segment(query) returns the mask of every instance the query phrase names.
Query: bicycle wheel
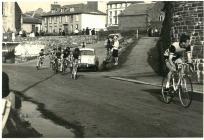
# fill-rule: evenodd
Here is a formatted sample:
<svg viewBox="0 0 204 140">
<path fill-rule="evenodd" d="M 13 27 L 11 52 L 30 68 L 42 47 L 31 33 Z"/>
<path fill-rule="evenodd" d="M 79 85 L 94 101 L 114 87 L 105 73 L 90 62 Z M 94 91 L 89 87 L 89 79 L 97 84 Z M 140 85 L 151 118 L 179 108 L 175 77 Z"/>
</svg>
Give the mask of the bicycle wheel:
<svg viewBox="0 0 204 140">
<path fill-rule="evenodd" d="M 192 95 L 193 89 L 191 81 L 189 77 L 188 76 L 184 76 L 181 80 L 181 83 L 179 89 L 179 98 L 182 105 L 182 106 L 187 107 L 189 107 L 192 101 Z"/>
<path fill-rule="evenodd" d="M 169 93 L 171 93 L 173 89 L 171 88 L 169 88 L 169 90 L 166 89 L 167 77 L 168 76 L 165 76 L 162 81 L 162 87 L 161 91 L 162 93 L 163 101 L 168 104 L 169 103 L 172 101 L 173 96 L 171 96 L 171 94 Z M 172 81 L 171 79 L 170 86 L 171 87 L 172 87 L 173 83 L 172 85 Z"/>
</svg>

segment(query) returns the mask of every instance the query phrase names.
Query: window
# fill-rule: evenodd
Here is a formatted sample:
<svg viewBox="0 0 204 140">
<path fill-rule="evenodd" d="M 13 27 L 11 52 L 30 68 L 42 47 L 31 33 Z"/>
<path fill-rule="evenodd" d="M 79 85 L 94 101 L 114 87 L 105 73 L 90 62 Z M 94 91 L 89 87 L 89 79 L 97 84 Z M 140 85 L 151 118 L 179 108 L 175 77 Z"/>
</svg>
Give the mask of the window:
<svg viewBox="0 0 204 140">
<path fill-rule="evenodd" d="M 76 15 L 76 21 L 79 21 L 79 15 Z"/>
<path fill-rule="evenodd" d="M 65 22 L 68 22 L 68 16 L 65 16 Z"/>
<path fill-rule="evenodd" d="M 47 23 L 47 18 L 44 18 L 44 23 Z"/>
<path fill-rule="evenodd" d="M 62 23 L 62 16 L 59 17 L 59 22 Z"/>
<path fill-rule="evenodd" d="M 57 17 L 54 17 L 55 24 L 57 21 Z"/>
<path fill-rule="evenodd" d="M 52 23 L 52 17 L 49 17 L 49 23 Z"/>
<path fill-rule="evenodd" d="M 49 31 L 51 34 L 52 30 L 52 26 L 49 27 Z"/>
<path fill-rule="evenodd" d="M 110 18 L 109 22 L 110 20 L 110 24 L 112 24 L 112 18 Z"/>
<path fill-rule="evenodd" d="M 112 9 L 112 4 L 110 4 L 110 8 Z"/>
<path fill-rule="evenodd" d="M 122 6 L 122 4 L 118 4 L 118 8 L 121 8 Z"/>
<path fill-rule="evenodd" d="M 117 17 L 115 17 L 115 24 L 117 24 Z"/>
<path fill-rule="evenodd" d="M 70 12 L 74 12 L 74 8 L 70 8 Z"/>
<path fill-rule="evenodd" d="M 115 16 L 117 16 L 117 11 L 115 11 Z"/>
<path fill-rule="evenodd" d="M 123 2 L 122 7 L 126 7 L 126 4 L 124 3 Z"/>
<path fill-rule="evenodd" d="M 78 24 L 76 24 L 76 29 L 78 29 Z"/>
<path fill-rule="evenodd" d="M 73 32 L 73 25 L 71 25 L 71 32 Z"/>
<path fill-rule="evenodd" d="M 110 11 L 110 17 L 112 17 L 112 11 Z"/>
<path fill-rule="evenodd" d="M 95 51 L 87 50 L 81 50 L 80 53 L 81 51 L 81 55 L 95 55 L 94 52 Z"/>
<path fill-rule="evenodd" d="M 70 19 L 71 17 L 70 22 L 73 22 L 73 15 L 71 15 Z"/>
</svg>

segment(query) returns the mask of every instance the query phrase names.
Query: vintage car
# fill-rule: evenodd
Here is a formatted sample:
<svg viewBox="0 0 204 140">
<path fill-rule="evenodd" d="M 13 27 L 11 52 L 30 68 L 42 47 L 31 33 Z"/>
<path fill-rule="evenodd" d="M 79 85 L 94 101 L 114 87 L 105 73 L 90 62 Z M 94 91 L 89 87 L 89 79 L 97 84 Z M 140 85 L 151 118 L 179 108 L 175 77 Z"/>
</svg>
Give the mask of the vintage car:
<svg viewBox="0 0 204 140">
<path fill-rule="evenodd" d="M 79 64 L 79 69 L 83 69 L 81 68 L 86 69 L 93 68 L 95 72 L 96 70 L 97 72 L 99 64 L 99 60 L 97 56 L 96 55 L 95 50 L 91 48 L 83 48 L 81 49 L 80 50 L 81 56 L 81 60 Z"/>
</svg>

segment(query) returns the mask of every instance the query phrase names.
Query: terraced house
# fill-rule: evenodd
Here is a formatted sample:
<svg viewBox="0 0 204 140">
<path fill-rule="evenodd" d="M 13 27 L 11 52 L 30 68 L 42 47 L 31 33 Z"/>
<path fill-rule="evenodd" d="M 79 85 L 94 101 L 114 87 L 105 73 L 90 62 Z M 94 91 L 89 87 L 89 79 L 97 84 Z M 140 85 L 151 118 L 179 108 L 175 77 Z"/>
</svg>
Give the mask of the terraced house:
<svg viewBox="0 0 204 140">
<path fill-rule="evenodd" d="M 119 23 L 118 20 L 118 15 L 120 14 L 128 7 L 132 4 L 135 3 L 145 3 L 142 1 L 109 1 L 107 4 L 107 27 L 113 27 L 117 28 Z"/>
<path fill-rule="evenodd" d="M 90 29 L 96 28 L 95 29 L 96 31 L 101 29 L 105 29 L 106 19 L 106 14 L 98 10 L 98 2 L 87 2 L 87 4 L 82 4 L 84 3 L 79 4 L 67 5 L 61 6 L 57 4 L 52 4 L 51 7 L 51 11 L 43 15 L 42 16 L 42 28 L 44 32 L 53 33 L 59 33 L 64 31 L 67 34 L 73 33 L 76 28 L 80 31 L 88 27 Z"/>
</svg>

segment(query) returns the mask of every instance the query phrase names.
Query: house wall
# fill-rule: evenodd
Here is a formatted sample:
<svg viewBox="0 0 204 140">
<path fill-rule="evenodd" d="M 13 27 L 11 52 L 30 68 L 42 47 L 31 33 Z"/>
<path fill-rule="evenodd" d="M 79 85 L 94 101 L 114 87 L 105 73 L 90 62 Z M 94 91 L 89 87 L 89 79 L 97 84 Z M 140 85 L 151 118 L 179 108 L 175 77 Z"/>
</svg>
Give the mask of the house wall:
<svg viewBox="0 0 204 140">
<path fill-rule="evenodd" d="M 2 5 L 2 12 L 3 28 L 3 32 L 12 31 L 10 32 L 15 32 L 20 30 L 21 28 L 22 21 L 21 10 L 17 3 L 15 2 L 3 2 Z"/>
<path fill-rule="evenodd" d="M 163 6 L 164 8 L 164 3 L 162 2 L 157 2 L 151 9 L 147 10 L 148 18 L 149 22 L 148 20 L 149 23 L 148 24 L 152 26 L 156 26 L 157 28 L 161 28 L 162 24 L 163 21 L 165 17 L 165 13 L 163 11 L 162 13 Z"/>
<path fill-rule="evenodd" d="M 15 19 L 14 14 L 15 16 L 14 12 L 15 10 L 15 6 L 14 2 L 3 2 L 2 5 L 3 3 L 2 7 L 3 5 L 2 9 L 2 13 L 3 27 L 4 32 L 6 32 L 10 30 L 10 31 L 14 32 L 16 31 L 15 26 Z"/>
<path fill-rule="evenodd" d="M 25 22 L 22 26 L 22 30 L 26 31 L 27 33 L 31 33 L 32 31 L 32 24 L 25 24 Z"/>
<path fill-rule="evenodd" d="M 30 33 L 34 30 L 32 30 L 32 26 L 34 26 L 35 29 L 37 27 L 39 29 L 37 30 L 34 29 L 36 33 L 37 31 L 39 33 L 42 27 L 41 24 L 35 24 L 23 23 L 22 26 L 22 30 L 27 31 L 25 32 Z"/>
<path fill-rule="evenodd" d="M 49 33 L 53 33 L 55 29 L 56 34 L 57 33 L 59 33 L 59 30 L 63 31 L 66 28 L 63 26 L 67 26 L 68 28 L 68 33 L 72 33 L 76 28 L 78 25 L 78 29 L 81 30 L 81 14 L 77 14 L 75 15 L 69 15 L 57 16 L 43 17 L 42 22 L 42 30 L 46 32 L 48 30 Z"/>
<path fill-rule="evenodd" d="M 118 3 L 114 4 L 107 4 L 107 27 L 112 26 L 118 26 L 118 16 L 123 10 L 130 5 L 132 4 L 127 2 L 122 3 L 120 2 L 121 3 L 116 4 Z"/>
<path fill-rule="evenodd" d="M 105 29 L 106 19 L 106 15 L 96 15 L 86 14 L 82 14 L 81 18 L 82 16 L 81 23 L 81 27 L 82 29 L 88 27 L 92 29 L 93 28 L 97 29 L 95 30 Z"/>
<path fill-rule="evenodd" d="M 119 29 L 122 30 L 137 30 L 135 29 L 145 30 L 147 27 L 147 16 L 145 15 L 136 15 L 134 16 L 120 16 L 119 19 Z"/>
<path fill-rule="evenodd" d="M 204 26 L 203 19 L 204 21 L 203 12 L 204 12 L 203 7 L 203 1 L 182 1 L 178 2 L 172 2 L 173 6 L 172 29 L 171 27 L 172 40 L 178 40 L 179 37 L 181 33 L 186 33 L 190 35 L 192 35 L 192 45 L 194 46 L 193 51 L 193 57 L 196 58 L 203 58 L 203 53 L 204 39 L 203 34 Z"/>
</svg>

